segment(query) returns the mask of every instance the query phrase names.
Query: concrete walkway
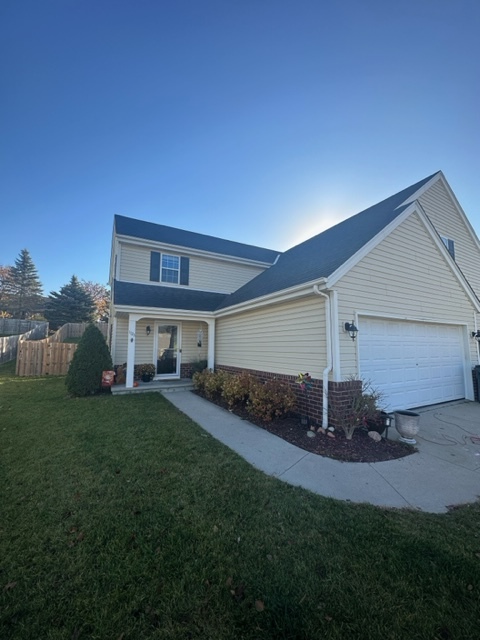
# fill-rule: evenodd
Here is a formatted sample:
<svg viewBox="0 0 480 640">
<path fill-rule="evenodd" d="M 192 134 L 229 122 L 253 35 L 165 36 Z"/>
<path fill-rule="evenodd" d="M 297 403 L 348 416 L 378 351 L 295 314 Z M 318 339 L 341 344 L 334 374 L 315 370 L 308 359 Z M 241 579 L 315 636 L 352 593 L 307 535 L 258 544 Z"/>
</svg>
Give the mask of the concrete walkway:
<svg viewBox="0 0 480 640">
<path fill-rule="evenodd" d="M 471 402 L 450 403 L 420 410 L 420 432 L 417 438 L 418 453 L 397 460 L 374 463 L 350 463 L 337 461 L 307 452 L 207 401 L 187 390 L 164 395 L 169 401 L 213 436 L 238 453 L 253 466 L 290 484 L 301 486 L 323 496 L 358 503 L 367 503 L 384 507 L 408 508 L 435 513 L 447 512 L 447 507 L 476 501 L 480 495 L 480 404 Z M 388 438 L 398 437 L 392 426 Z"/>
</svg>

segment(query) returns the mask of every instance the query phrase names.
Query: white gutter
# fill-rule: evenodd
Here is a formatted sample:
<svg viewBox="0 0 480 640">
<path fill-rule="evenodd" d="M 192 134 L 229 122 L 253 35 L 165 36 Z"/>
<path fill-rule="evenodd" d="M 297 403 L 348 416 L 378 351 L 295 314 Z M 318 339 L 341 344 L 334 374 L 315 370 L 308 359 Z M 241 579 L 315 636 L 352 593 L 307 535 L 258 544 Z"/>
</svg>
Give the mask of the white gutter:
<svg viewBox="0 0 480 640">
<path fill-rule="evenodd" d="M 332 370 L 331 328 L 330 307 L 330 299 L 329 295 L 321 291 L 320 290 L 318 284 L 313 285 L 313 292 L 325 298 L 326 337 L 327 365 L 322 374 L 323 388 L 322 415 L 322 428 L 327 429 L 328 427 L 328 388 L 329 374 Z"/>
</svg>

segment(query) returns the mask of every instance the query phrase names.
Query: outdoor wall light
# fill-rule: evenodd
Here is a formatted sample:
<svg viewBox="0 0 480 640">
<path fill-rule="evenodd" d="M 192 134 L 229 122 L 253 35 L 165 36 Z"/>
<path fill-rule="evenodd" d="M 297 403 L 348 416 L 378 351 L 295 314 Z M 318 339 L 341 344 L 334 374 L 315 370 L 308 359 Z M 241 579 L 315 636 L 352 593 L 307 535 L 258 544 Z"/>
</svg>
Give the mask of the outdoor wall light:
<svg viewBox="0 0 480 640">
<path fill-rule="evenodd" d="M 147 325 L 146 328 L 146 335 L 149 336 L 151 332 L 151 328 L 150 325 Z"/>
<path fill-rule="evenodd" d="M 476 339 L 479 343 L 480 341 L 480 330 L 478 330 L 471 333 L 471 337 Z"/>
<path fill-rule="evenodd" d="M 348 333 L 351 338 L 354 342 L 358 332 L 358 328 L 355 325 L 353 321 L 351 323 L 349 322 L 345 322 L 344 328 L 347 333 L 348 331 Z"/>
<path fill-rule="evenodd" d="M 197 345 L 199 348 L 202 347 L 203 339 L 203 330 L 201 329 L 200 328 L 197 332 Z"/>
</svg>

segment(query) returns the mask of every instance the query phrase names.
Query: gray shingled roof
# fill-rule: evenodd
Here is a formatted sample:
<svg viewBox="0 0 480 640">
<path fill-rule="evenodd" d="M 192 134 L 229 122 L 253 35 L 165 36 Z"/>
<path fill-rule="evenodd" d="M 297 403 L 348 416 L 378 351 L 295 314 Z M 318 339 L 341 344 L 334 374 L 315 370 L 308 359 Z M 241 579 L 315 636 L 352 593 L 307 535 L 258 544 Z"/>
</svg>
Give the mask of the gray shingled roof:
<svg viewBox="0 0 480 640">
<path fill-rule="evenodd" d="M 115 214 L 114 221 L 117 234 L 150 240 L 163 243 L 206 251 L 224 255 L 272 264 L 280 252 L 255 246 L 245 244 L 179 229 L 159 224 L 139 220 Z"/>
<path fill-rule="evenodd" d="M 166 287 L 157 285 L 130 283 L 115 280 L 113 290 L 114 304 L 141 307 L 162 308 L 201 311 L 213 311 L 221 302 L 225 298 L 225 294 L 198 291 L 185 288 Z"/>
<path fill-rule="evenodd" d="M 275 264 L 236 291 L 225 297 L 216 310 L 225 308 L 314 280 L 328 277 L 406 209 L 401 205 L 436 174 L 432 175 L 379 203 L 353 216 L 283 253 Z"/>
</svg>

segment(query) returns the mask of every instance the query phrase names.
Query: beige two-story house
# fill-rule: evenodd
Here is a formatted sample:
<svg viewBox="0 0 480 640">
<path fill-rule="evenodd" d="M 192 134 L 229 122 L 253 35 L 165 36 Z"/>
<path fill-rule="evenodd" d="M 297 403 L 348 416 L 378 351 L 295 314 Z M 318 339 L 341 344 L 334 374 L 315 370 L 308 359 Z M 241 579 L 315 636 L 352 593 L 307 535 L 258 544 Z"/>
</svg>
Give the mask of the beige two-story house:
<svg viewBox="0 0 480 640">
<path fill-rule="evenodd" d="M 310 372 L 315 382 L 310 411 L 313 416 L 326 422 L 328 405 L 340 401 L 352 386 L 346 379 L 352 376 L 367 378 L 384 393 L 387 410 L 411 408 L 464 398 L 474 400 L 473 368 L 479 361 L 480 275 L 480 242 L 442 173 L 438 172 L 283 253 L 115 215 L 110 276 L 113 294 L 111 347 L 114 364 L 127 363 L 127 387 L 133 386 L 133 364 L 154 362 L 158 379 L 189 377 L 195 361 L 206 359 L 209 367 L 234 371 L 247 370 L 264 379 L 275 376 L 294 384 L 299 372 Z"/>
</svg>

